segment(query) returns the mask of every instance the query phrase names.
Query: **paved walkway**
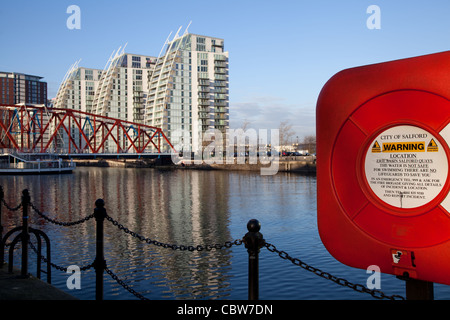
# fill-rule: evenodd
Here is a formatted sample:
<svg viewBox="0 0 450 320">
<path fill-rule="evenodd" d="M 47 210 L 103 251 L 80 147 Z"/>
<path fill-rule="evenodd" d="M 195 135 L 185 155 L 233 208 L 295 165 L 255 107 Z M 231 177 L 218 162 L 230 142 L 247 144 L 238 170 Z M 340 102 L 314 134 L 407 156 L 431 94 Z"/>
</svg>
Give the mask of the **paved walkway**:
<svg viewBox="0 0 450 320">
<path fill-rule="evenodd" d="M 24 279 L 20 277 L 20 270 L 13 269 L 13 273 L 8 273 L 8 267 L 5 263 L 4 267 L 0 267 L 0 300 L 76 300 L 78 299 L 61 290 L 56 288 L 44 281 L 46 279 L 46 275 L 44 275 L 43 281 L 32 276 Z"/>
</svg>

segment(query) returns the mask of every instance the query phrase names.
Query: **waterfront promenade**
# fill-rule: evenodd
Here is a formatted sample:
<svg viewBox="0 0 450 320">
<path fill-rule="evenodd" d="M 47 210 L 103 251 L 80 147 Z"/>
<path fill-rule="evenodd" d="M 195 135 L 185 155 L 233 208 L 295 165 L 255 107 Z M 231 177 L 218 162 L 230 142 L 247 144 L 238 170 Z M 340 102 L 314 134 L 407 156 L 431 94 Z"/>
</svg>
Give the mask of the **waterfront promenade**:
<svg viewBox="0 0 450 320">
<path fill-rule="evenodd" d="M 45 282 L 31 275 L 25 279 L 20 276 L 20 270 L 13 268 L 13 273 L 9 273 L 7 263 L 2 267 L 0 267 L 0 300 L 79 300 L 65 292 L 60 290 Z"/>
</svg>

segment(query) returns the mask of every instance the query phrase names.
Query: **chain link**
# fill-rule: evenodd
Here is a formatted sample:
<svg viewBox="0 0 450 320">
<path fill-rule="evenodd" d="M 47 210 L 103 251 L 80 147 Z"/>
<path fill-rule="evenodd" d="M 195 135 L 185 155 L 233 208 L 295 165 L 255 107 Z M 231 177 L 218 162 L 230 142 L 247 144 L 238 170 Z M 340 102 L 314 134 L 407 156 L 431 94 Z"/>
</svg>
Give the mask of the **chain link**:
<svg viewBox="0 0 450 320">
<path fill-rule="evenodd" d="M 327 272 L 325 272 L 312 266 L 311 266 L 297 258 L 292 258 L 287 252 L 278 250 L 274 245 L 266 242 L 264 245 L 270 252 L 274 252 L 278 254 L 282 259 L 286 260 L 290 260 L 293 264 L 301 267 L 306 270 L 311 272 L 323 278 L 327 279 L 340 285 L 346 287 L 350 288 L 358 292 L 371 294 L 370 295 L 377 299 L 402 300 L 404 300 L 404 297 L 397 295 L 393 295 L 389 296 L 384 294 L 382 291 L 375 289 L 369 289 L 364 286 L 360 284 L 355 284 L 350 282 L 345 279 L 334 276 Z"/>
<path fill-rule="evenodd" d="M 121 230 L 125 233 L 130 235 L 146 243 L 165 248 L 169 248 L 173 250 L 188 251 L 204 251 L 202 250 L 210 251 L 213 249 L 219 250 L 225 248 L 230 248 L 234 245 L 238 246 L 242 244 L 244 240 L 239 239 L 232 241 L 227 241 L 223 244 L 206 245 L 188 246 L 183 245 L 169 244 L 150 239 L 143 236 L 135 232 L 128 229 L 108 215 L 105 218 L 109 221 L 120 230 Z"/>
<path fill-rule="evenodd" d="M 31 202 L 30 205 L 37 214 L 46 220 L 57 225 L 64 226 L 72 226 L 80 224 L 85 222 L 89 220 L 94 217 L 94 214 L 91 214 L 77 221 L 69 222 L 62 222 L 52 219 L 47 216 L 42 212 L 35 207 Z"/>
<path fill-rule="evenodd" d="M 106 273 L 110 275 L 115 281 L 125 289 L 138 298 L 142 300 L 149 300 L 141 294 L 137 292 L 122 280 L 118 278 L 118 276 L 111 271 L 111 270 L 106 267 L 104 268 L 106 272 Z"/>
<path fill-rule="evenodd" d="M 8 210 L 12 211 L 16 211 L 22 207 L 22 203 L 21 202 L 18 206 L 14 207 L 11 207 L 6 203 L 4 199 L 1 199 L 2 202 Z"/>
<path fill-rule="evenodd" d="M 44 263 L 48 263 L 54 268 L 60 271 L 67 272 L 67 267 L 65 267 L 59 266 L 49 261 L 48 259 L 41 255 L 38 255 L 38 251 L 37 250 L 31 241 L 29 241 L 29 244 L 32 249 Z M 80 268 L 80 271 L 85 271 L 93 267 L 95 263 L 91 263 L 91 264 L 84 266 Z"/>
<path fill-rule="evenodd" d="M 264 246 L 271 252 L 277 253 L 282 259 L 291 261 L 293 264 L 342 286 L 350 288 L 358 292 L 366 293 L 377 299 L 404 300 L 403 296 L 395 295 L 385 295 L 382 291 L 375 289 L 369 289 L 360 284 L 355 284 L 343 278 L 339 278 L 312 266 L 296 258 L 291 257 L 286 251 L 279 250 L 272 244 L 265 242 Z M 233 245 L 238 246 L 244 243 L 244 239 L 239 239 L 232 241 L 227 241 L 223 244 L 205 245 L 190 246 L 171 244 L 161 242 L 147 238 L 135 232 L 130 230 L 108 215 L 105 218 L 120 230 L 146 243 L 165 248 L 169 248 L 173 250 L 188 251 L 210 251 L 214 249 L 219 250 L 225 248 L 231 248 Z M 57 225 L 64 226 L 72 226 L 81 224 L 95 217 L 93 213 L 77 221 L 69 222 L 61 222 L 47 216 L 31 203 L 29 204 L 37 214 L 46 220 Z M 149 300 L 137 292 L 123 281 L 109 269 L 105 265 L 105 270 L 115 281 L 132 294 L 142 300 Z M 40 258 L 43 262 L 48 263 L 54 268 L 61 271 L 67 272 L 67 268 L 55 264 L 48 261 L 44 256 L 40 255 Z M 9 206 L 4 199 L 1 199 L 1 201 L 9 211 L 17 211 L 22 207 L 22 203 L 15 207 Z M 90 264 L 79 269 L 84 271 L 93 267 L 95 262 Z M 29 242 L 31 248 L 38 254 L 37 250 L 31 242 Z"/>
<path fill-rule="evenodd" d="M 147 238 L 135 232 L 130 230 L 108 215 L 106 215 L 106 219 L 119 229 L 125 233 L 130 235 L 146 243 L 165 248 L 169 248 L 173 250 L 188 251 L 204 251 L 202 250 L 210 251 L 213 249 L 219 250 L 225 248 L 230 248 L 234 245 L 242 245 L 243 241 L 244 240 L 238 239 L 232 242 L 227 240 L 224 244 L 204 245 L 190 246 L 171 244 L 161 242 Z M 142 300 L 149 300 L 137 292 L 123 281 L 109 269 L 105 266 L 105 271 L 119 284 L 125 289 L 138 298 Z"/>
</svg>

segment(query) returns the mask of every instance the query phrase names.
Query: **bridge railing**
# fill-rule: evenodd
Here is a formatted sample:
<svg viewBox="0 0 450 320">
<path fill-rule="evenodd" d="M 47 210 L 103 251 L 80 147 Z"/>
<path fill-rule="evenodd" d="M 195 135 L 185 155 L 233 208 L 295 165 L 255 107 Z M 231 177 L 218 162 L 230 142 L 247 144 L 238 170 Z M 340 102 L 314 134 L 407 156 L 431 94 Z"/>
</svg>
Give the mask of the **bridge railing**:
<svg viewBox="0 0 450 320">
<path fill-rule="evenodd" d="M 23 152 L 43 153 L 47 152 L 80 153 L 101 153 L 108 151 L 118 153 L 143 153 L 150 150 L 160 153 L 166 150 L 175 151 L 173 146 L 161 128 L 147 125 L 71 109 L 50 108 L 37 106 L 15 105 L 0 105 L 0 148 L 8 148 Z"/>
</svg>

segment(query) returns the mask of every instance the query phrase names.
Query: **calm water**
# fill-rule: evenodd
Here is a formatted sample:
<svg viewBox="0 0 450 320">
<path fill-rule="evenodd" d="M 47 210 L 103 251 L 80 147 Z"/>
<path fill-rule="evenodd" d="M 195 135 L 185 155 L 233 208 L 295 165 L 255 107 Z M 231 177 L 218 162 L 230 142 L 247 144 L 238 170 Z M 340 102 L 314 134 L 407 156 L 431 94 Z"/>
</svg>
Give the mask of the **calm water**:
<svg viewBox="0 0 450 320">
<path fill-rule="evenodd" d="M 247 231 L 245 224 L 254 217 L 261 222 L 264 238 L 279 249 L 313 266 L 354 283 L 366 284 L 367 276 L 366 271 L 345 266 L 338 262 L 326 251 L 319 238 L 316 221 L 316 177 L 280 173 L 274 176 L 261 176 L 257 173 L 183 170 L 163 171 L 148 169 L 90 168 L 79 167 L 72 175 L 10 176 L 0 177 L 7 203 L 14 206 L 19 203 L 22 189 L 29 189 L 32 203 L 50 217 L 62 221 L 75 221 L 93 213 L 95 199 L 105 199 L 107 214 L 129 229 L 141 235 L 165 243 L 189 246 L 220 244 L 242 238 Z M 224 249 L 207 251 L 179 251 L 146 244 L 127 234 L 105 220 L 105 257 L 108 268 L 129 286 L 149 299 L 247 299 L 247 266 L 248 256 L 244 245 Z M 260 254 L 260 299 L 374 299 L 369 295 L 345 288 L 294 265 L 263 247 Z M 66 227 L 46 222 L 31 210 L 30 225 L 47 233 L 51 239 L 53 263 L 63 267 L 71 265 L 86 266 L 93 262 L 95 255 L 95 219 L 76 226 Z M 81 290 L 67 290 L 66 283 L 69 275 L 52 267 L 52 283 L 57 287 L 81 299 L 95 300 L 95 273 L 93 268 L 81 273 Z M 104 280 L 105 291 L 104 298 L 108 300 L 132 300 L 136 298 L 105 273 Z M 388 295 L 396 294 L 405 296 L 404 282 L 389 275 L 381 274 L 381 290 Z M 2 223 L 6 231 L 21 224 L 21 212 L 9 212 L 3 207 Z M 450 299 L 450 287 L 435 284 L 435 299 Z M 31 251 L 29 272 L 35 273 L 35 254 Z M 14 260 L 17 267 L 20 259 L 18 254 Z"/>
</svg>

